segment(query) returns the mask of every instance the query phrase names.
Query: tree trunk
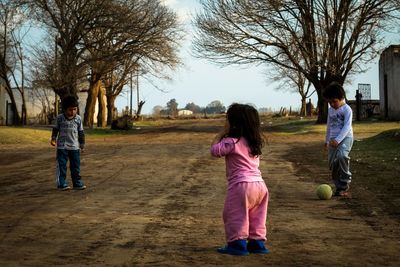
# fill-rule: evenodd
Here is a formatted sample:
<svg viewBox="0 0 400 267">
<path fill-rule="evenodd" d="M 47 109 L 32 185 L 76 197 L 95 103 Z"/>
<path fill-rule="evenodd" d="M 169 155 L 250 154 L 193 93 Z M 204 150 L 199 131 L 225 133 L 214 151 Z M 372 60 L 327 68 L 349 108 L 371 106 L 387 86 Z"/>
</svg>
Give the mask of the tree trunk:
<svg viewBox="0 0 400 267">
<path fill-rule="evenodd" d="M 25 93 L 23 88 L 21 91 L 22 106 L 21 107 L 21 123 L 22 125 L 26 125 L 27 123 L 27 110 L 26 106 Z"/>
<path fill-rule="evenodd" d="M 111 125 L 112 121 L 115 119 L 115 115 L 114 111 L 115 107 L 115 102 L 116 96 L 111 95 L 107 95 L 107 125 Z"/>
<path fill-rule="evenodd" d="M 324 79 L 321 80 L 317 83 L 313 83 L 317 93 L 318 97 L 317 110 L 318 108 L 318 116 L 317 123 L 325 123 L 327 122 L 328 110 L 328 104 L 323 97 L 323 92 L 326 87 L 333 82 L 338 82 L 342 87 L 344 82 L 346 78 L 340 75 L 336 75 L 329 73 L 327 73 Z"/>
<path fill-rule="evenodd" d="M 306 107 L 306 96 L 304 95 L 302 95 L 301 104 L 300 116 L 307 116 Z"/>
<path fill-rule="evenodd" d="M 106 119 L 107 113 L 106 105 L 104 97 L 105 96 L 104 89 L 103 87 L 100 87 L 98 91 L 98 107 L 97 126 L 100 127 L 106 127 L 107 123 Z"/>
<path fill-rule="evenodd" d="M 101 85 L 101 81 L 94 76 L 91 80 L 88 92 L 88 96 L 86 102 L 85 112 L 84 117 L 84 125 L 88 127 L 93 128 L 94 122 L 94 116 L 96 104 L 98 93 L 99 90 Z"/>
<path fill-rule="evenodd" d="M 15 123 L 19 125 L 21 122 L 21 118 L 18 112 L 18 111 L 15 99 L 13 92 L 11 88 L 10 81 L 7 79 L 5 79 L 5 84 L 6 82 L 5 88 L 9 96 L 11 102 L 12 108 L 14 111 L 15 117 L 15 121 L 12 123 Z"/>
<path fill-rule="evenodd" d="M 317 90 L 318 98 L 317 106 L 318 114 L 317 123 L 318 123 L 322 124 L 327 122 L 327 118 L 328 108 L 327 103 L 323 97 L 322 98 L 322 94 L 321 90 Z"/>
<path fill-rule="evenodd" d="M 23 125 L 27 125 L 27 114 L 26 103 L 24 98 L 22 95 L 22 101 L 23 101 L 21 109 L 21 124 Z"/>
<path fill-rule="evenodd" d="M 139 120 L 141 115 L 141 111 L 143 106 L 145 103 L 145 101 L 141 100 L 138 105 L 138 109 L 136 113 L 136 119 Z"/>
</svg>

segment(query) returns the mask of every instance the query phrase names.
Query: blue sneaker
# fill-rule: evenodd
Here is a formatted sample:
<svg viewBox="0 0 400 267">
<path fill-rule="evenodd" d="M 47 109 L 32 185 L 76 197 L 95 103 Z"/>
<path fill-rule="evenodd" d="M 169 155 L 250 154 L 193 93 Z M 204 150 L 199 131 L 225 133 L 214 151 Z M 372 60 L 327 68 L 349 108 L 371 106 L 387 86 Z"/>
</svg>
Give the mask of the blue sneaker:
<svg viewBox="0 0 400 267">
<path fill-rule="evenodd" d="M 263 240 L 249 240 L 248 244 L 247 245 L 247 249 L 250 253 L 263 254 L 269 254 L 270 252 L 268 248 L 266 248 Z"/>
<path fill-rule="evenodd" d="M 223 254 L 227 254 L 241 256 L 245 256 L 249 255 L 249 253 L 246 246 L 247 244 L 246 240 L 236 240 L 232 242 L 227 243 L 229 244 L 225 246 L 217 249 L 218 252 Z"/>
</svg>

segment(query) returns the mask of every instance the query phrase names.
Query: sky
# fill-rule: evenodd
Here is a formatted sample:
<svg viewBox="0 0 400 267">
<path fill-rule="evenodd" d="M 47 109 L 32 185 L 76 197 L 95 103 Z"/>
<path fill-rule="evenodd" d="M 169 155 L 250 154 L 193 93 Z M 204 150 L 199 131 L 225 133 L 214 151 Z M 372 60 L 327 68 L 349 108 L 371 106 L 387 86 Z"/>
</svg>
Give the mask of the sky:
<svg viewBox="0 0 400 267">
<path fill-rule="evenodd" d="M 151 114 L 154 106 L 159 105 L 165 107 L 168 101 L 175 98 L 179 109 L 183 109 L 187 103 L 193 102 L 201 107 L 205 107 L 214 100 L 220 100 L 226 107 L 235 102 L 254 104 L 257 108 L 268 107 L 278 111 L 282 107 L 300 108 L 300 96 L 295 94 L 291 94 L 284 90 L 280 91 L 274 89 L 278 84 L 272 85 L 270 81 L 265 76 L 266 68 L 261 66 L 256 67 L 236 66 L 221 67 L 212 62 L 206 60 L 193 57 L 190 52 L 191 38 L 191 18 L 200 7 L 197 0 L 165 0 L 164 3 L 169 7 L 176 11 L 181 22 L 186 25 L 186 39 L 181 48 L 180 55 L 183 61 L 184 66 L 174 72 L 172 76 L 172 81 L 168 82 L 159 80 L 151 81 L 164 91 L 159 91 L 154 85 L 145 80 L 147 79 L 139 76 L 139 93 L 140 99 L 146 101 L 142 113 L 145 114 Z M 118 97 L 116 104 L 118 109 L 120 110 L 129 105 L 130 97 L 129 89 L 127 86 L 126 93 Z M 136 88 L 134 85 L 133 98 L 133 109 L 136 109 Z"/>
<path fill-rule="evenodd" d="M 171 73 L 172 81 L 157 80 L 149 77 L 139 77 L 139 99 L 146 101 L 143 107 L 142 114 L 151 114 L 155 105 L 164 107 L 172 99 L 176 99 L 179 109 L 183 109 L 187 103 L 193 102 L 201 107 L 205 107 L 214 100 L 220 100 L 226 107 L 234 102 L 254 104 L 257 108 L 271 108 L 276 112 L 282 107 L 295 110 L 300 108 L 300 95 L 284 89 L 276 90 L 278 85 L 267 78 L 267 66 L 234 66 L 222 67 L 206 60 L 193 57 L 190 52 L 192 26 L 191 25 L 192 17 L 201 7 L 198 0 L 162 0 L 164 4 L 177 12 L 180 22 L 185 25 L 186 37 L 179 52 L 184 66 Z M 378 64 L 379 57 L 365 67 L 370 69 L 353 77 L 351 83 L 345 85 L 348 99 L 354 99 L 356 90 L 359 83 L 371 84 L 371 99 L 379 99 Z M 119 112 L 130 104 L 130 88 L 126 86 L 125 93 L 120 95 L 115 102 Z M 400 35 L 392 35 L 388 40 L 387 46 L 394 43 L 400 43 Z M 136 110 L 136 85 L 134 85 L 133 96 L 133 109 Z M 316 105 L 317 99 L 316 92 L 311 97 L 312 104 Z"/>
<path fill-rule="evenodd" d="M 187 37 L 179 54 L 183 60 L 184 66 L 173 73 L 171 81 L 154 80 L 150 83 L 143 77 L 139 77 L 139 98 L 146 101 L 141 114 L 151 114 L 154 106 L 158 105 L 166 107 L 166 103 L 175 98 L 179 109 L 183 109 L 187 103 L 193 102 L 203 108 L 216 99 L 227 106 L 234 102 L 254 104 L 257 108 L 271 108 L 276 112 L 282 107 L 291 108 L 295 110 L 300 108 L 300 95 L 284 89 L 277 90 L 277 84 L 268 79 L 266 74 L 267 70 L 266 66 L 251 67 L 237 66 L 221 67 L 209 61 L 193 57 L 190 53 L 190 43 L 191 19 L 195 12 L 201 8 L 197 0 L 163 0 L 164 4 L 176 11 L 182 23 L 186 24 Z M 345 87 L 348 99 L 355 99 L 356 90 L 359 83 L 371 84 L 371 99 L 379 99 L 379 84 L 378 57 L 366 67 L 370 70 L 364 73 L 355 75 Z M 118 97 L 116 104 L 119 111 L 129 104 L 130 96 L 128 87 L 126 93 Z M 133 97 L 133 109 L 136 110 L 136 87 L 134 85 Z M 315 92 L 310 99 L 315 106 L 318 99 Z M 391 40 L 400 43 L 400 38 L 391 38 Z M 163 92 L 155 88 L 154 84 L 163 90 Z"/>
</svg>

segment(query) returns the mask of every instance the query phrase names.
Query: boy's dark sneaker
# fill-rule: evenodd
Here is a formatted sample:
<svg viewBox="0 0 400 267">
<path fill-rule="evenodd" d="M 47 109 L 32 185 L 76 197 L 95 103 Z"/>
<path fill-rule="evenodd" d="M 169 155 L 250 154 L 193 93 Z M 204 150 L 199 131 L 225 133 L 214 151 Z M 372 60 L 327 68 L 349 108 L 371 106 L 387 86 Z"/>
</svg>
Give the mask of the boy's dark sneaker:
<svg viewBox="0 0 400 267">
<path fill-rule="evenodd" d="M 350 193 L 348 191 L 340 190 L 336 190 L 334 194 L 334 196 L 339 197 L 346 198 L 350 198 Z"/>
<path fill-rule="evenodd" d="M 66 191 L 72 189 L 68 186 L 63 186 L 65 187 L 58 187 L 58 189 L 62 191 Z"/>
<path fill-rule="evenodd" d="M 350 197 L 349 191 L 350 187 L 349 184 L 343 184 L 338 188 L 336 188 L 336 190 L 334 194 L 332 195 L 338 197 L 343 197 L 345 198 Z"/>
<path fill-rule="evenodd" d="M 82 190 L 86 189 L 86 185 L 82 185 L 80 186 L 74 186 L 73 189 L 76 190 Z"/>
</svg>

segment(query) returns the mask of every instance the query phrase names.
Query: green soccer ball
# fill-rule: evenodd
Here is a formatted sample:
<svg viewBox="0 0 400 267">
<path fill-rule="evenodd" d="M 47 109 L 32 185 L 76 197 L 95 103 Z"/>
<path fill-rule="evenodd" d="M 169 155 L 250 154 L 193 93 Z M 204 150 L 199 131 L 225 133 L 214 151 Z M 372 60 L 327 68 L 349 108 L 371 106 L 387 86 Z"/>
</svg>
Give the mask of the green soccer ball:
<svg viewBox="0 0 400 267">
<path fill-rule="evenodd" d="M 316 190 L 316 193 L 319 199 L 323 200 L 327 200 L 331 199 L 333 193 L 332 190 L 331 186 L 327 184 L 322 184 L 318 186 Z"/>
</svg>

